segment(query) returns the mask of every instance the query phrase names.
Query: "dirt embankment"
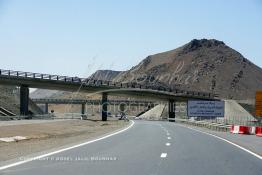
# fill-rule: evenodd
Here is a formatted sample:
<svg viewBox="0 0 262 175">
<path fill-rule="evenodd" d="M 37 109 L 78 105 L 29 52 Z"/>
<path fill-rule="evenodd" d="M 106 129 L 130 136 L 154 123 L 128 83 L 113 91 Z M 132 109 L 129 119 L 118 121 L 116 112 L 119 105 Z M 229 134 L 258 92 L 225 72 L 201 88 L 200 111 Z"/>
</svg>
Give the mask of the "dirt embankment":
<svg viewBox="0 0 262 175">
<path fill-rule="evenodd" d="M 122 128 L 128 125 L 128 122 L 120 121 L 109 121 L 105 122 L 99 121 L 75 120 L 66 120 L 64 121 L 57 121 L 44 123 L 37 123 L 17 125 L 0 126 L 0 138 L 4 137 L 21 136 L 28 138 L 27 140 L 23 140 L 15 142 L 4 142 L 0 141 L 0 162 L 9 160 L 14 159 L 36 153 L 61 147 L 75 143 L 79 143 L 91 139 Z"/>
</svg>

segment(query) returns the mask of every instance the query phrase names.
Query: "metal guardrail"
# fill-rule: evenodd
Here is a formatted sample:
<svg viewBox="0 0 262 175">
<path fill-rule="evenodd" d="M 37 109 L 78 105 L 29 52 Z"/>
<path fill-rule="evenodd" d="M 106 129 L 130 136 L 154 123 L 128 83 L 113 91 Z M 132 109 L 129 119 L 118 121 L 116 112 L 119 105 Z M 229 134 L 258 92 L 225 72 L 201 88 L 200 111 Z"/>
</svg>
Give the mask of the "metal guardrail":
<svg viewBox="0 0 262 175">
<path fill-rule="evenodd" d="M 207 93 L 203 92 L 189 91 L 177 89 L 172 89 L 174 88 L 160 86 L 146 85 L 137 84 L 136 82 L 123 83 L 110 81 L 97 80 L 93 79 L 75 77 L 63 76 L 56 75 L 46 74 L 27 72 L 8 70 L 0 69 L 0 79 L 2 75 L 3 76 L 13 78 L 34 79 L 32 80 L 37 79 L 55 81 L 70 83 L 76 83 L 80 85 L 83 84 L 91 86 L 104 86 L 120 88 L 136 88 L 143 89 L 156 90 L 165 92 L 169 92 L 175 94 L 188 96 L 197 97 L 203 97 L 212 99 L 217 96 L 217 94 Z"/>
<path fill-rule="evenodd" d="M 210 121 L 197 121 L 185 119 L 173 118 L 168 118 L 169 121 L 175 121 L 181 123 L 187 124 L 195 126 L 207 128 L 212 130 L 221 131 L 229 131 L 231 125 L 228 125 L 224 123 L 217 123 Z"/>
<path fill-rule="evenodd" d="M 82 104 L 91 103 L 89 104 L 96 103 L 101 103 L 101 100 L 94 100 L 78 99 L 55 99 L 39 98 L 33 98 L 32 101 L 36 103 L 67 103 Z M 107 104 L 121 104 L 119 103 L 128 104 L 151 104 L 155 102 L 147 101 L 140 101 L 124 100 L 108 100 Z"/>
</svg>

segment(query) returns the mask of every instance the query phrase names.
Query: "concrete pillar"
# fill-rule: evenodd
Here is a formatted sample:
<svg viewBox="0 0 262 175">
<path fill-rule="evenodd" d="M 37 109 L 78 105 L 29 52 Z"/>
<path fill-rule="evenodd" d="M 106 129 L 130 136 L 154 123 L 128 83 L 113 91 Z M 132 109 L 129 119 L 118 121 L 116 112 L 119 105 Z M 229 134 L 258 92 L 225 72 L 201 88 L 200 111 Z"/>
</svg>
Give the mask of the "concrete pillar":
<svg viewBox="0 0 262 175">
<path fill-rule="evenodd" d="M 169 114 L 169 118 L 174 119 L 175 119 L 175 100 L 169 100 L 168 108 Z M 174 120 L 170 120 L 168 121 L 173 121 L 174 123 Z"/>
<path fill-rule="evenodd" d="M 108 108 L 107 110 L 108 104 L 108 94 L 106 93 L 102 93 L 102 121 L 107 121 L 107 120 L 108 110 L 107 112 Z"/>
<path fill-rule="evenodd" d="M 85 113 L 85 108 L 86 104 L 84 103 L 82 104 L 81 105 L 81 113 L 83 117 Z"/>
<path fill-rule="evenodd" d="M 21 86 L 20 87 L 20 115 L 28 115 L 29 113 L 29 108 L 28 110 L 29 102 L 29 90 L 28 86 L 23 85 Z"/>
<path fill-rule="evenodd" d="M 45 103 L 45 114 L 48 114 L 48 103 Z"/>
</svg>

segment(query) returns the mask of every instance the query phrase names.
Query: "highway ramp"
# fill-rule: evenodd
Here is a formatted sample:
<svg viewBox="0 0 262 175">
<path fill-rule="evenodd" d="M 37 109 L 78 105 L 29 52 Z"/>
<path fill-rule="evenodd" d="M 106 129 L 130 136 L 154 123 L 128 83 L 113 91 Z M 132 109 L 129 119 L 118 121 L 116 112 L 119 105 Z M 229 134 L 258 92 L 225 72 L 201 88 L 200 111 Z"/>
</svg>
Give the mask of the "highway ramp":
<svg viewBox="0 0 262 175">
<path fill-rule="evenodd" d="M 79 147 L 46 157 L 40 160 L 36 160 L 23 164 L 2 170 L 0 174 L 9 175 L 47 175 L 85 175 L 89 174 L 93 175 L 100 174 L 117 175 L 115 174 L 128 175 L 140 174 L 143 175 L 153 175 L 157 174 L 166 175 L 188 175 L 192 174 L 197 175 L 219 175 L 223 174 L 234 175 L 246 174 L 251 175 L 259 175 L 262 171 L 262 160 L 230 144 L 209 135 L 189 129 L 180 125 L 171 122 L 151 121 L 135 121 L 134 126 L 125 131 L 107 138 Z"/>
</svg>

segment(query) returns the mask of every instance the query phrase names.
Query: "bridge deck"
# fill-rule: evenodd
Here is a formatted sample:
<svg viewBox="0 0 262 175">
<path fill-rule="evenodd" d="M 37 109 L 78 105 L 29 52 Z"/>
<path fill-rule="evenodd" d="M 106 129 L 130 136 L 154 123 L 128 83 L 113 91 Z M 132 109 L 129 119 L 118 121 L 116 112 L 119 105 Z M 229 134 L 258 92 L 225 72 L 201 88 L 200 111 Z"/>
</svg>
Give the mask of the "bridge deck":
<svg viewBox="0 0 262 175">
<path fill-rule="evenodd" d="M 73 77 L 45 74 L 28 72 L 16 71 L 0 69 L 0 84 L 14 85 L 19 86 L 23 85 L 32 88 L 50 89 L 68 91 L 79 91 L 93 93 L 101 93 L 105 92 L 109 94 L 124 96 L 143 97 L 159 99 L 178 99 L 176 98 L 185 99 L 191 98 L 196 99 L 215 99 L 216 95 L 211 93 L 191 91 L 176 89 L 160 86 L 156 86 L 142 85 L 135 82 L 126 83 L 122 83 L 110 81 L 97 80 L 85 78 Z"/>
</svg>

